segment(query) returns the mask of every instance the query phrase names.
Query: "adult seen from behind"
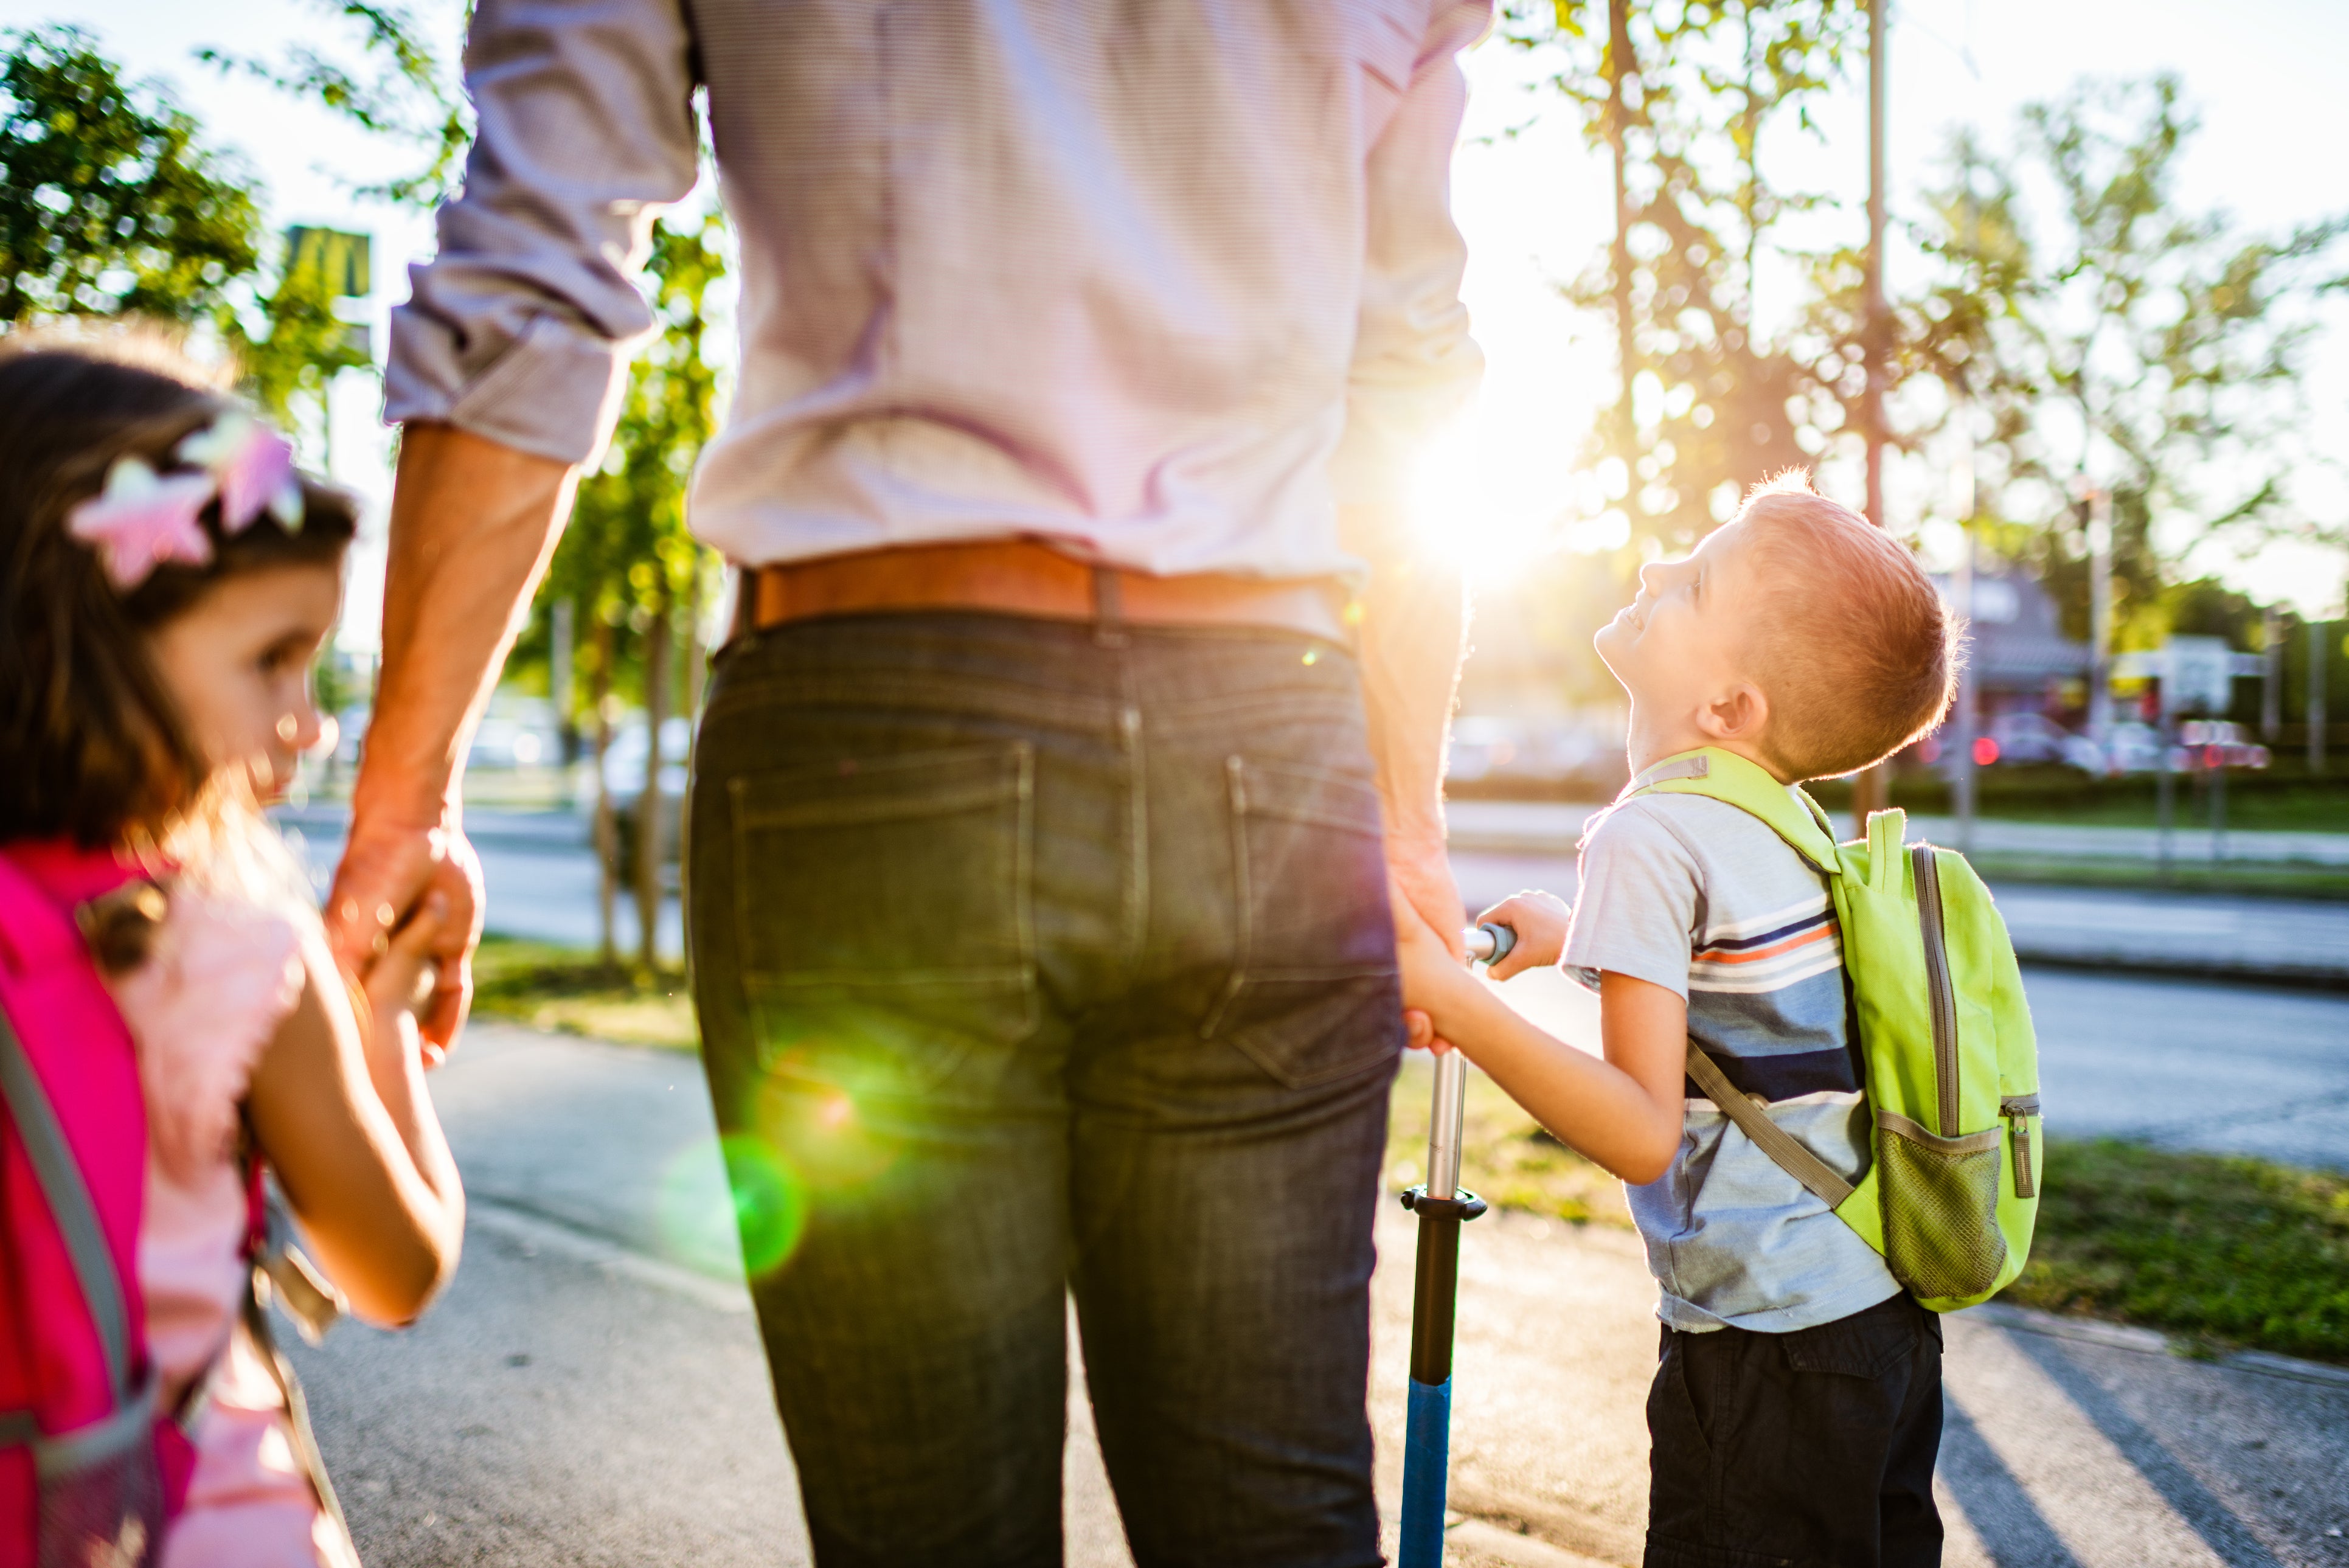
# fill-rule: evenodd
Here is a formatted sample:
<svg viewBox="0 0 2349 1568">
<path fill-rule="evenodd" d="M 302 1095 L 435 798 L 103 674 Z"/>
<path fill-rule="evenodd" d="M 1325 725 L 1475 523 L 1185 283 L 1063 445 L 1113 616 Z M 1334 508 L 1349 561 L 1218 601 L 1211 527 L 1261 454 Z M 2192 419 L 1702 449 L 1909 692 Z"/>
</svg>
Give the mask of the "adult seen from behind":
<svg viewBox="0 0 2349 1568">
<path fill-rule="evenodd" d="M 1461 630 L 1458 581 L 1413 555 L 1398 502 L 1411 447 L 1475 382 L 1445 181 L 1465 95 L 1454 56 L 1489 25 L 1487 0 L 1172 0 L 1140 7 L 1059 0 L 481 3 L 467 53 L 480 129 L 465 186 L 394 325 L 387 416 L 405 426 L 393 511 L 381 685 L 331 914 L 354 952 L 431 888 L 452 901 L 435 1037 L 457 1028 L 480 888 L 463 838 L 457 762 L 650 318 L 631 281 L 654 213 L 696 183 L 699 88 L 741 256 L 742 363 L 732 411 L 696 479 L 693 528 L 741 570 L 734 632 L 715 661 L 693 765 L 688 921 L 709 1081 L 739 1201 L 754 1295 L 821 1563 L 1049 1563 L 1059 1559 L 1068 1296 L 1074 1294 L 1103 1452 L 1138 1562 L 1365 1565 L 1378 1561 L 1366 1405 L 1371 1214 L 1401 1027 L 1389 881 L 1435 931 L 1460 927 L 1436 795 Z"/>
</svg>

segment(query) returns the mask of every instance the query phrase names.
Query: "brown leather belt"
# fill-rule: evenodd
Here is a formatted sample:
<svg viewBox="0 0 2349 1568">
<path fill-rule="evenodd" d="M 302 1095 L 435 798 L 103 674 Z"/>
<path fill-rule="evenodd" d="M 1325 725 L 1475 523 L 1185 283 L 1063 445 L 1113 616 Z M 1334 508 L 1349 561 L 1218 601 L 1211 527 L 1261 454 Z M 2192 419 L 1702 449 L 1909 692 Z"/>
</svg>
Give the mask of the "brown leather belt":
<svg viewBox="0 0 2349 1568">
<path fill-rule="evenodd" d="M 913 545 L 749 570 L 743 585 L 742 617 L 759 628 L 814 617 L 912 609 L 968 609 L 1112 624 L 1278 627 L 1342 643 L 1349 641 L 1342 589 L 1333 580 L 1269 581 L 1214 574 L 1160 576 L 1086 564 L 1031 541 Z"/>
</svg>

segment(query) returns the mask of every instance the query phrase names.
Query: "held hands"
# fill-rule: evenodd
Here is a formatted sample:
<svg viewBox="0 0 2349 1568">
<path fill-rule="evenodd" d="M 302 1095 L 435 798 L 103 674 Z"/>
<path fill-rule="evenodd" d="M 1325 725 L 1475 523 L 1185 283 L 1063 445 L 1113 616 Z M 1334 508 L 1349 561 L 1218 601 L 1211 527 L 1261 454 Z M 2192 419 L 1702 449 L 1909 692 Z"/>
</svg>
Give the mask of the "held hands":
<svg viewBox="0 0 2349 1568">
<path fill-rule="evenodd" d="M 1398 887 L 1391 891 L 1397 933 L 1398 963 L 1402 974 L 1407 1047 L 1441 1054 L 1454 1047 L 1448 1032 L 1458 1030 L 1467 1008 L 1485 999 L 1482 986 L 1454 950 L 1457 935 L 1448 944 Z M 1477 923 L 1506 924 L 1516 930 L 1518 941 L 1506 957 L 1488 969 L 1491 977 L 1500 979 L 1558 962 L 1570 917 L 1570 907 L 1552 894 L 1529 890 L 1485 910 Z"/>
<path fill-rule="evenodd" d="M 470 957 L 481 936 L 483 900 L 480 865 L 462 832 L 448 828 L 417 828 L 356 815 L 326 911 L 326 925 L 336 959 L 346 973 L 371 983 L 373 969 L 389 957 L 389 945 L 421 923 L 421 917 L 410 918 L 429 896 L 443 901 L 421 949 L 434 974 L 429 1003 L 413 1021 L 427 1066 L 440 1064 L 464 1022 L 471 995 Z"/>
<path fill-rule="evenodd" d="M 427 1051 L 420 1034 L 419 1016 L 431 1011 L 438 998 L 437 966 L 431 951 L 448 924 L 448 897 L 436 889 L 426 893 L 420 906 L 387 939 L 387 944 L 358 981 L 357 990 L 366 1006 L 366 1043 L 371 1072 L 378 1076 Z"/>
</svg>

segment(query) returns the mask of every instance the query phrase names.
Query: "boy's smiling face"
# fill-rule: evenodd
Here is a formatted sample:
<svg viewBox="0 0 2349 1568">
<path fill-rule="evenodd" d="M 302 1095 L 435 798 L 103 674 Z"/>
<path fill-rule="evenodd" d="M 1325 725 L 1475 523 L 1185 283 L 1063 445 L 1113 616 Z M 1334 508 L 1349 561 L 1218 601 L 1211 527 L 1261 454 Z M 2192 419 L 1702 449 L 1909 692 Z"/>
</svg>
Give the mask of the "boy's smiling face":
<svg viewBox="0 0 2349 1568">
<path fill-rule="evenodd" d="M 1635 774 L 1662 757 L 1704 746 L 1722 746 L 1770 766 L 1757 752 L 1768 706 L 1751 671 L 1756 588 L 1749 525 L 1738 521 L 1715 531 L 1687 558 L 1642 567 L 1639 596 L 1595 635 L 1596 650 L 1632 698 L 1631 759 Z"/>
</svg>

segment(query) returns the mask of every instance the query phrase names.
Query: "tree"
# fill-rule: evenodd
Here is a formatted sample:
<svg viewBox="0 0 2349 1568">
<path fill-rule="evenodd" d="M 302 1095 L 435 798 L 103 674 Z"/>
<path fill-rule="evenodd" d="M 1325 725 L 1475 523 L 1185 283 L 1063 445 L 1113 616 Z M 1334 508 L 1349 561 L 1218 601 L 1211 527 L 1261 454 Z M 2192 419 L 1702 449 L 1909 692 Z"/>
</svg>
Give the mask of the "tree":
<svg viewBox="0 0 2349 1568">
<path fill-rule="evenodd" d="M 247 177 L 197 144 L 197 122 L 153 91 L 134 91 L 77 29 L 53 27 L 7 34 L 8 54 L 0 67 L 0 323 L 14 328 L 47 316 L 138 315 L 186 325 L 211 315 L 259 264 L 259 215 Z"/>
<path fill-rule="evenodd" d="M 429 210 L 452 191 L 472 133 L 466 98 L 449 78 L 438 56 L 423 40 L 412 15 L 404 7 L 359 0 L 311 0 L 313 11 L 358 26 L 360 36 L 358 65 L 346 65 L 305 43 L 293 46 L 275 62 L 208 47 L 197 50 L 199 59 L 319 105 L 372 134 L 417 148 L 425 160 L 407 173 L 371 183 L 352 183 L 354 194 Z"/>
<path fill-rule="evenodd" d="M 538 599 L 541 618 L 563 600 L 578 604 L 589 626 L 585 682 L 595 730 L 599 832 L 605 861 L 605 949 L 611 955 L 609 902 L 620 870 L 604 763 L 609 741 L 609 700 L 622 686 L 625 661 L 633 657 L 652 742 L 636 817 L 631 872 L 639 918 L 640 962 L 653 967 L 662 856 L 658 734 L 675 702 L 679 612 L 689 633 L 716 559 L 686 531 L 686 499 L 694 465 L 717 426 L 718 376 L 710 357 L 709 290 L 725 273 L 722 220 L 714 211 L 688 224 L 657 224 L 647 270 L 657 334 L 637 366 L 605 461 L 580 486 L 573 517 Z"/>
<path fill-rule="evenodd" d="M 1755 313 L 1762 270 L 1778 253 L 1771 232 L 1785 215 L 1822 206 L 1825 195 L 1778 190 L 1764 173 L 1764 133 L 1781 120 L 1815 134 L 1811 106 L 1837 82 L 1864 34 L 1865 10 L 1852 0 L 1730 0 L 1664 5 L 1621 0 L 1519 0 L 1504 26 L 1513 44 L 1554 55 L 1560 65 L 1550 84 L 1578 109 L 1588 144 L 1607 150 L 1615 169 L 1618 226 L 1607 253 L 1566 291 L 1576 303 L 1610 315 L 1617 327 L 1621 380 L 1614 417 L 1594 434 L 1592 456 L 1621 500 L 1632 533 L 1683 548 L 1723 520 L 1744 487 L 1769 472 L 1806 464 L 1844 421 L 1839 363 L 1795 335 L 1773 333 Z"/>
<path fill-rule="evenodd" d="M 2089 485 L 2112 494 L 2113 567 L 2122 641 L 2141 642 L 2168 629 L 2163 591 L 2195 545 L 2217 535 L 2250 542 L 2289 525 L 2290 470 L 2303 459 L 2291 439 L 2316 294 L 2340 282 L 2327 273 L 2346 225 L 2336 218 L 2277 236 L 2242 235 L 2223 213 L 2181 211 L 2176 197 L 2177 160 L 2197 129 L 2174 76 L 2135 81 L 2083 80 L 2060 98 L 2024 108 L 2013 156 L 2002 160 L 1969 134 L 1952 139 L 1945 184 L 1932 195 L 1920 237 L 1942 271 L 1940 285 L 1901 313 L 1910 352 L 1985 411 L 1977 438 L 1990 459 L 1980 490 L 2009 524 L 2009 543 L 2051 583 L 2075 634 L 2088 623 L 2088 572 L 2076 498 Z M 2031 222 L 2033 190 L 2046 191 L 2050 222 Z"/>
</svg>

